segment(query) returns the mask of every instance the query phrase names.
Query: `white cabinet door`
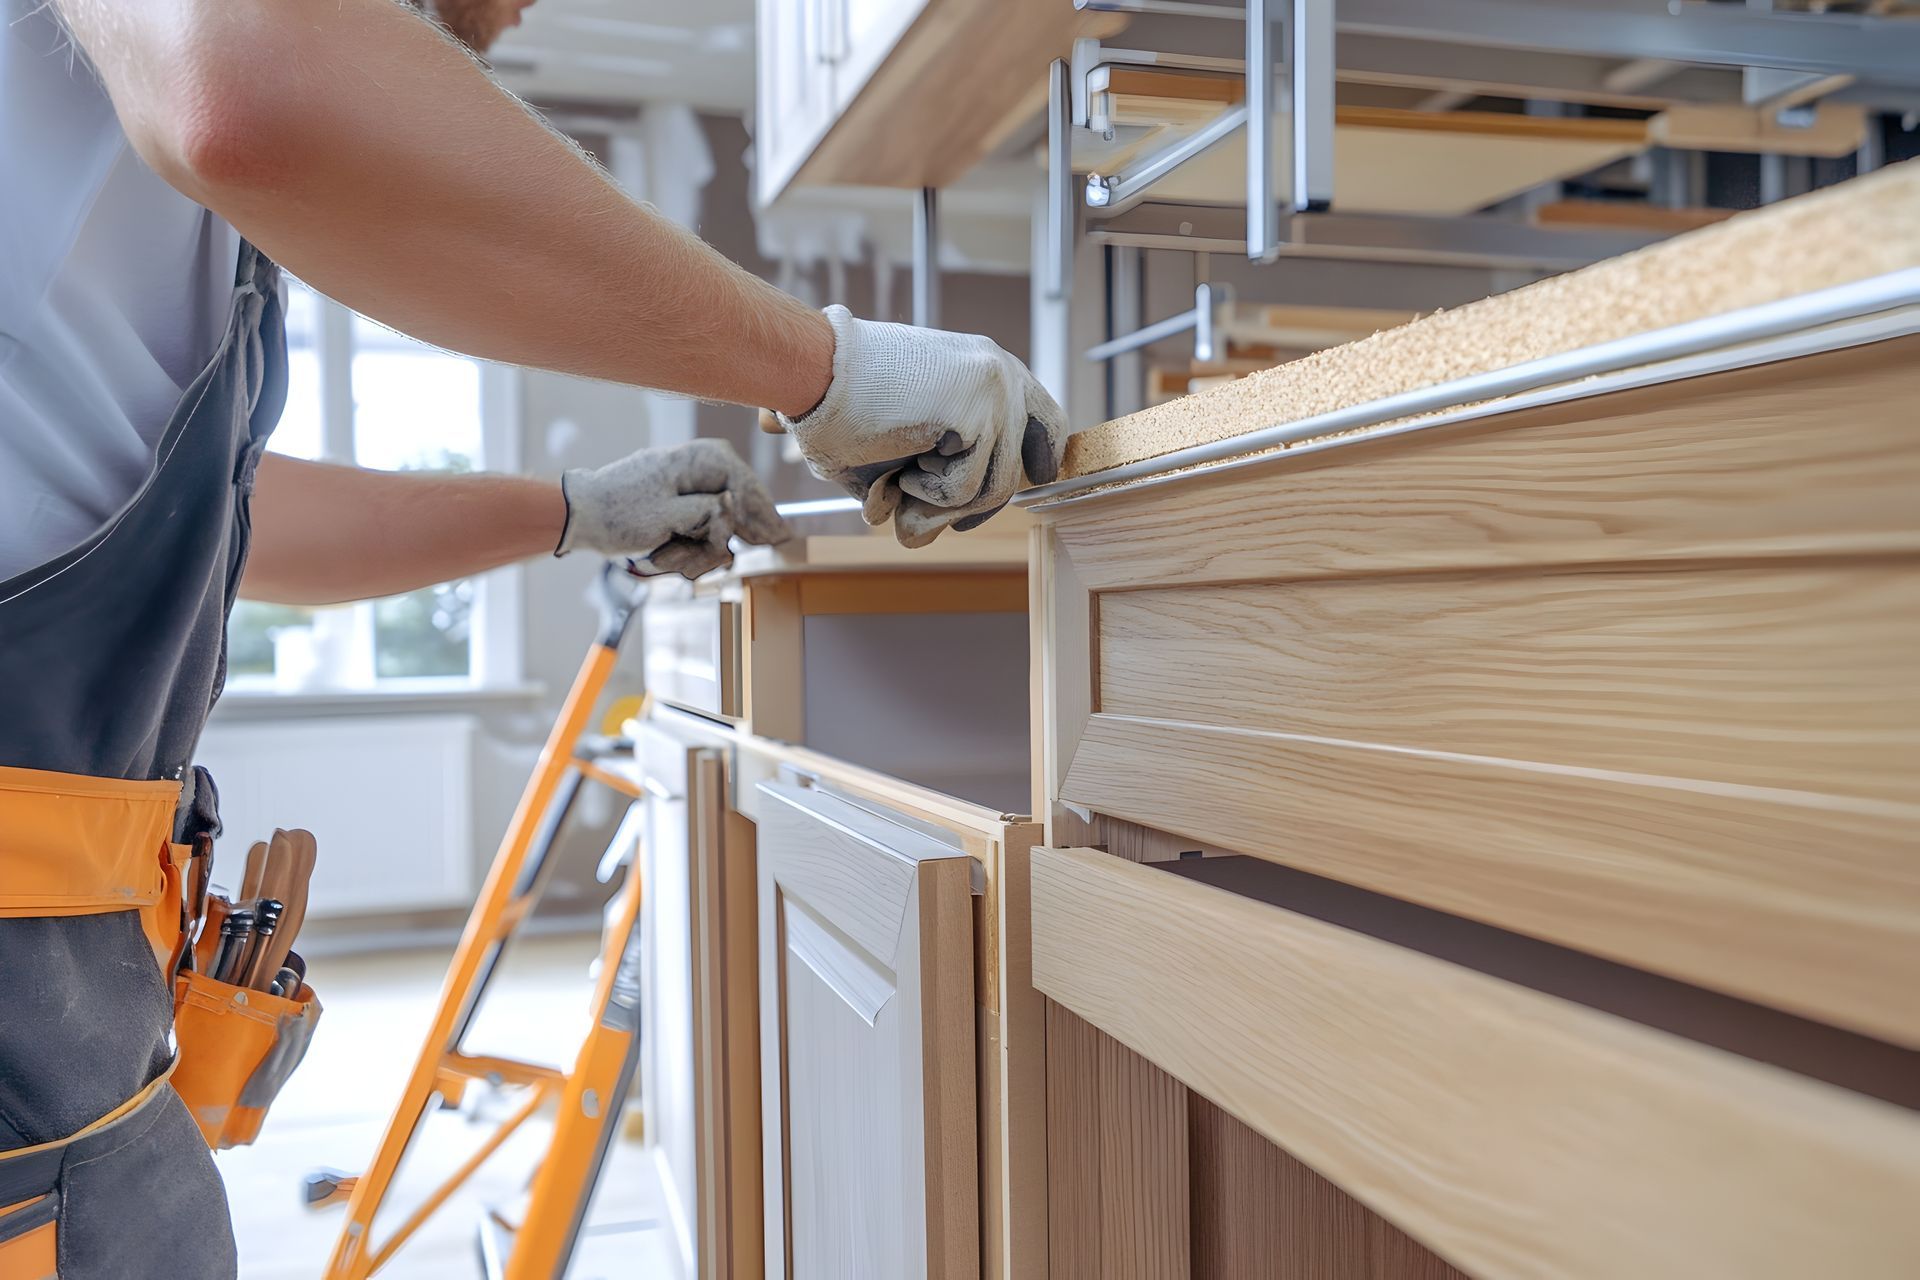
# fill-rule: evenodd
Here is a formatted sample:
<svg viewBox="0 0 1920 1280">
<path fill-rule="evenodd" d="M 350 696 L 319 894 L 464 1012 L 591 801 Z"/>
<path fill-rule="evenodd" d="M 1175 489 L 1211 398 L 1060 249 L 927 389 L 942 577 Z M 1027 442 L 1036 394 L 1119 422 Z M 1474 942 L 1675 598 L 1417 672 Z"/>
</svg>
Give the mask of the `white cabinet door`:
<svg viewBox="0 0 1920 1280">
<path fill-rule="evenodd" d="M 973 863 L 963 852 L 878 811 L 812 788 L 764 782 L 759 833 L 762 1096 L 767 1276 L 804 1280 L 948 1280 L 979 1275 L 978 1150 L 971 896 Z"/>
<path fill-rule="evenodd" d="M 832 122 L 836 110 L 830 24 L 841 0 L 758 0 L 755 146 L 757 195 L 762 204 L 769 203 L 783 190 Z"/>
<path fill-rule="evenodd" d="M 828 36 L 833 40 L 829 52 L 835 63 L 836 110 L 846 108 L 927 5 L 928 0 L 825 0 L 836 21 Z"/>
</svg>

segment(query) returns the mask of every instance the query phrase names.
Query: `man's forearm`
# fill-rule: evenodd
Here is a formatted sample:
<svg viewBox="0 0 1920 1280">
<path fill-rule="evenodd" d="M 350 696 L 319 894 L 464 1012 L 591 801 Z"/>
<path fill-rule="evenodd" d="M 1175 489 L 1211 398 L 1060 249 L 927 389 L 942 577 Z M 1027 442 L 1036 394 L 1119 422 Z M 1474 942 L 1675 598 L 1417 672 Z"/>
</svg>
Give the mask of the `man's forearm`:
<svg viewBox="0 0 1920 1280">
<path fill-rule="evenodd" d="M 135 147 L 182 191 L 228 218 L 256 244 L 321 291 L 406 333 L 477 356 L 801 414 L 819 401 L 831 376 L 833 332 L 816 312 L 734 266 L 683 229 L 627 197 L 576 149 L 537 121 L 434 28 L 392 0 L 140 0 L 55 0 L 106 83 Z"/>
<path fill-rule="evenodd" d="M 454 579 L 553 551 L 567 515 L 558 482 L 506 475 L 380 472 L 266 455 L 258 470 L 252 506 L 253 544 L 240 592 L 244 598 L 292 604 L 328 604 L 395 594 Z"/>
</svg>

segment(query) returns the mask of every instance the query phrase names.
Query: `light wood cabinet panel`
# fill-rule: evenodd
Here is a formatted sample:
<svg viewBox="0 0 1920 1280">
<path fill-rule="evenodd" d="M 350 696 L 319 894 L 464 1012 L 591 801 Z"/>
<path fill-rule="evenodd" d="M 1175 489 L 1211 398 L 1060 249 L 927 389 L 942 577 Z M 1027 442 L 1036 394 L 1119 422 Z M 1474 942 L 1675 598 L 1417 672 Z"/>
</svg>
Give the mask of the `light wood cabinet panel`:
<svg viewBox="0 0 1920 1280">
<path fill-rule="evenodd" d="M 698 734 L 682 736 L 649 721 L 640 728 L 636 746 L 644 790 L 641 868 L 646 888 L 640 934 L 645 942 L 642 1085 L 647 1137 L 653 1147 L 684 1275 L 701 1280 L 756 1280 L 762 1274 L 756 934 L 753 828 L 728 810 L 726 757 Z"/>
<path fill-rule="evenodd" d="M 1034 975 L 1040 991 L 1167 1071 L 1474 1276 L 1700 1277 L 1907 1277 L 1920 1265 L 1920 1117 L 1907 1109 L 1712 1048 L 1320 920 L 1092 850 L 1040 849 L 1033 854 Z"/>
<path fill-rule="evenodd" d="M 1394 436 L 1323 443 L 1253 467 L 1100 497 L 1053 514 L 1041 535 L 1043 771 L 1060 843 L 1092 843 L 1070 820 L 1073 808 L 1289 865 L 1916 1048 L 1920 1041 L 1920 657 L 1920 437 L 1911 430 L 1920 339 L 1906 338 Z"/>
<path fill-rule="evenodd" d="M 1912 427 L 1920 336 L 1382 438 L 1331 439 L 1294 447 L 1264 466 L 1183 480 L 1062 510 L 1051 522 L 1084 584 L 1091 589 L 1594 565 L 1685 564 L 1823 556 L 1920 554 L 1914 493 L 1920 490 L 1920 453 Z"/>
<path fill-rule="evenodd" d="M 1099 635 L 1101 712 L 1557 767 L 1897 802 L 1913 800 L 1920 771 L 1920 576 L 1910 564 L 1868 564 L 1812 567 L 1624 569 L 1469 577 L 1360 578 L 1330 583 L 1270 583 L 1115 592 L 1100 602 Z"/>
<path fill-rule="evenodd" d="M 837 796 L 784 783 L 763 783 L 759 811 L 762 1097 L 767 1273 L 799 1280 L 851 1280 L 974 1276 L 981 1268 L 971 858 L 922 830 Z"/>
</svg>

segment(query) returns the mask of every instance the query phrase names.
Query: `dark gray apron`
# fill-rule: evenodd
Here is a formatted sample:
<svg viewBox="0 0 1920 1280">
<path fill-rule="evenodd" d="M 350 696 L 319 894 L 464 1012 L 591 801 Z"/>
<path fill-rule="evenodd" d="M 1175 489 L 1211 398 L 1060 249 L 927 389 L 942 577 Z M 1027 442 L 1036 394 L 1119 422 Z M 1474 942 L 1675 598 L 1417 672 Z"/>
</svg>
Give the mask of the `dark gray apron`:
<svg viewBox="0 0 1920 1280">
<path fill-rule="evenodd" d="M 0 584 L 0 765 L 124 779 L 182 778 L 225 676 L 225 627 L 245 562 L 254 468 L 286 399 L 286 349 L 277 269 L 264 255 L 243 244 L 228 329 L 215 356 L 186 392 L 163 432 L 146 482 L 121 510 L 80 547 Z M 0 1151 L 59 1140 L 121 1104 L 161 1073 L 171 1060 L 171 994 L 134 912 L 54 918 L 0 919 Z M 0 1206 L 58 1188 L 60 1280 L 230 1280 L 237 1267 L 225 1194 L 209 1152 L 184 1103 L 171 1090 L 127 1122 L 56 1153 L 51 1166 L 34 1158 L 0 1164 L 6 1181 L 50 1180 L 39 1188 L 0 1184 Z M 212 822 L 210 796 L 201 788 L 198 822 Z"/>
</svg>

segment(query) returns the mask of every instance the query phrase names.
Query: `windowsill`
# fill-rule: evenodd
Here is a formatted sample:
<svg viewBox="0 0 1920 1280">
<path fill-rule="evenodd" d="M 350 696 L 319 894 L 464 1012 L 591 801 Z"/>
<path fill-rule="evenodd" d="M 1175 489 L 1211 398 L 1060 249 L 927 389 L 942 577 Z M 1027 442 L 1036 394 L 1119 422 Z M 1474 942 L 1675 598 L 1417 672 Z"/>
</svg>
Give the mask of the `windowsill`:
<svg viewBox="0 0 1920 1280">
<path fill-rule="evenodd" d="M 240 688 L 228 690 L 216 704 L 211 718 L 215 721 L 253 720 L 291 716 L 462 711 L 488 706 L 508 706 L 533 703 L 545 696 L 548 688 L 541 682 L 500 685 L 358 690 L 309 690 L 282 692 L 267 688 Z"/>
</svg>

